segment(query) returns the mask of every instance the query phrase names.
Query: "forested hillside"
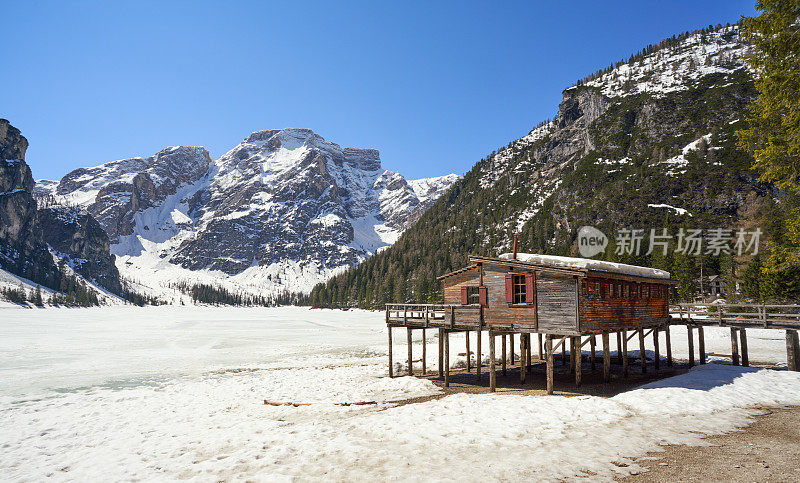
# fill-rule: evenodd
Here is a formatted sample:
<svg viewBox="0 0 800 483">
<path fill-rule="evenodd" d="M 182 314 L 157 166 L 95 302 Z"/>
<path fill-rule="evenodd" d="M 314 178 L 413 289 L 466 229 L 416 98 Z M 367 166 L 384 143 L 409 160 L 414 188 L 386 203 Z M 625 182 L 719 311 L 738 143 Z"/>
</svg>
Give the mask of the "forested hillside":
<svg viewBox="0 0 800 483">
<path fill-rule="evenodd" d="M 744 59 L 749 49 L 741 37 L 739 25 L 710 27 L 670 38 L 588 77 L 563 92 L 563 99 L 554 118 L 537 126 L 530 133 L 481 160 L 389 248 L 360 265 L 314 288 L 309 301 L 314 306 L 377 306 L 389 302 L 440 302 L 441 295 L 436 277 L 464 265 L 469 254 L 494 256 L 509 249 L 513 233 L 519 233 L 521 251 L 575 256 L 577 230 L 584 225 L 594 225 L 611 238 L 611 245 L 599 258 L 667 269 L 680 282 L 673 296 L 686 300 L 697 294 L 701 263 L 705 275 L 720 274 L 733 288 L 739 283 L 741 297 L 780 299 L 796 295 L 798 273 L 765 276 L 759 268 L 768 261 L 763 256 L 768 244 L 782 238 L 783 212 L 798 201 L 757 180 L 752 157 L 736 148 L 735 131 L 741 129 L 746 108 L 757 93 Z M 761 231 L 761 253 L 713 251 L 700 257 L 675 252 L 677 240 L 672 239 L 668 255 L 646 254 L 649 241 L 645 236 L 640 254 L 617 254 L 613 241 L 619 230 L 656 228 L 674 235 L 681 229 L 720 229 Z"/>
</svg>

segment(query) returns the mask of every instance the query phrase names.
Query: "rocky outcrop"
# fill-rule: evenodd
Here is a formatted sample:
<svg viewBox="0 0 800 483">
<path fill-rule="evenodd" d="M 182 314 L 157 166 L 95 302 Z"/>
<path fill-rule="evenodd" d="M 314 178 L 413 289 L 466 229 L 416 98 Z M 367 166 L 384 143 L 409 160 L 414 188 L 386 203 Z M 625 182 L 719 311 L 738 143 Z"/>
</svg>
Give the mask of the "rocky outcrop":
<svg viewBox="0 0 800 483">
<path fill-rule="evenodd" d="M 30 170 L 24 159 L 28 143 L 19 130 L 15 128 L 5 119 L 0 119 L 0 268 L 29 279 L 36 283 L 53 288 L 59 279 L 59 271 L 42 238 L 42 232 L 38 217 L 37 204 L 32 194 L 34 183 Z"/>
<path fill-rule="evenodd" d="M 51 207 L 40 210 L 39 217 L 43 232 L 44 239 L 73 270 L 88 280 L 114 294 L 121 295 L 122 291 L 119 272 L 115 264 L 115 256 L 110 253 L 110 244 L 108 236 L 97 221 L 90 215 L 75 208 L 61 207 Z"/>
</svg>

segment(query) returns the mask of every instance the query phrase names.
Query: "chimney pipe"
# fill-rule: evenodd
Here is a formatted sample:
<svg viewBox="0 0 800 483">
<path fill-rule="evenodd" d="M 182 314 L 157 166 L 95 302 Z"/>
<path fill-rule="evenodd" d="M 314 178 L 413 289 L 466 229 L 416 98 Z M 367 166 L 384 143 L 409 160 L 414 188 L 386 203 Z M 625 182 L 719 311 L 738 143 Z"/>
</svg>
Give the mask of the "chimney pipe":
<svg viewBox="0 0 800 483">
<path fill-rule="evenodd" d="M 512 259 L 515 260 L 517 259 L 517 254 L 518 238 L 516 234 L 514 234 L 513 241 L 513 254 Z"/>
</svg>

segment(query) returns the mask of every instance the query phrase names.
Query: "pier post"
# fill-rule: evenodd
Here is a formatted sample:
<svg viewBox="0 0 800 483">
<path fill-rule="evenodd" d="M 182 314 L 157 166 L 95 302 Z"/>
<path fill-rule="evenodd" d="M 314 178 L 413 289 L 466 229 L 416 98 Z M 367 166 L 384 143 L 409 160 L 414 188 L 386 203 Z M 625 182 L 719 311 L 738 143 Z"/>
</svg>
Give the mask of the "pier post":
<svg viewBox="0 0 800 483">
<path fill-rule="evenodd" d="M 737 366 L 740 364 L 739 361 L 738 338 L 736 331 L 736 328 L 731 327 L 730 330 L 731 339 L 732 363 Z"/>
<path fill-rule="evenodd" d="M 800 371 L 800 344 L 798 340 L 798 334 L 796 330 L 791 330 L 787 329 L 786 334 L 787 367 L 791 371 Z"/>
<path fill-rule="evenodd" d="M 470 339 L 469 330 L 467 330 L 466 332 L 465 330 L 466 363 L 466 367 L 467 373 L 471 371 L 470 345 Z"/>
<path fill-rule="evenodd" d="M 515 344 L 514 339 L 514 333 L 510 333 L 509 336 L 510 359 L 510 365 L 513 366 L 515 362 L 515 357 L 514 348 Z"/>
<path fill-rule="evenodd" d="M 538 343 L 538 354 L 539 360 L 543 360 L 543 340 L 542 335 L 541 333 L 537 333 Z"/>
<path fill-rule="evenodd" d="M 611 366 L 610 358 L 609 337 L 609 333 L 604 332 L 601 337 L 602 338 L 603 356 L 603 378 L 605 382 L 610 382 L 610 364 Z"/>
<path fill-rule="evenodd" d="M 659 327 L 654 327 L 653 332 L 654 354 L 654 372 L 658 373 L 660 366 L 660 360 L 659 339 L 658 335 Z"/>
<path fill-rule="evenodd" d="M 489 353 L 490 357 L 489 366 L 490 392 L 496 392 L 496 378 L 495 355 L 495 335 L 493 330 L 489 328 Z"/>
<path fill-rule="evenodd" d="M 449 331 L 445 329 L 444 331 L 444 377 L 445 387 L 449 387 L 450 360 L 449 334 Z"/>
<path fill-rule="evenodd" d="M 507 375 L 507 347 L 506 349 L 507 337 L 504 333 L 501 337 L 502 346 L 501 355 L 502 363 L 501 361 L 503 377 Z"/>
<path fill-rule="evenodd" d="M 444 347 L 444 330 L 440 328 L 438 330 L 438 367 L 439 377 L 442 378 L 444 377 L 443 369 Z"/>
<path fill-rule="evenodd" d="M 389 368 L 389 376 L 390 378 L 394 377 L 393 370 L 393 359 L 392 336 L 392 327 L 387 325 L 388 333 L 388 346 Z"/>
<path fill-rule="evenodd" d="M 706 364 L 706 354 L 704 338 L 704 328 L 702 325 L 697 327 L 698 333 L 698 340 L 699 360 L 700 364 Z"/>
<path fill-rule="evenodd" d="M 526 356 L 527 372 L 530 373 L 532 372 L 532 336 L 529 332 L 526 336 L 527 340 L 526 345 Z"/>
<path fill-rule="evenodd" d="M 617 340 L 617 346 L 616 344 L 618 354 L 617 355 L 617 363 L 621 365 L 622 363 L 623 365 L 622 346 L 622 334 L 619 330 L 616 334 Z"/>
<path fill-rule="evenodd" d="M 569 341 L 570 353 L 569 361 L 570 367 L 569 366 L 570 373 L 574 373 L 576 364 L 575 359 L 575 337 L 569 337 Z"/>
<path fill-rule="evenodd" d="M 407 355 L 408 363 L 408 375 L 411 376 L 413 375 L 412 342 L 412 329 L 407 327 L 407 339 L 408 357 Z"/>
<path fill-rule="evenodd" d="M 582 380 L 582 369 L 581 344 L 581 337 L 574 337 L 575 343 L 572 348 L 575 350 L 575 354 L 573 357 L 575 364 L 574 368 L 575 372 L 575 381 L 576 387 L 580 387 Z"/>
<path fill-rule="evenodd" d="M 425 376 L 427 371 L 426 368 L 426 347 L 427 343 L 426 338 L 426 330 L 424 327 L 422 330 L 422 375 Z"/>
<path fill-rule="evenodd" d="M 693 367 L 695 362 L 694 353 L 694 345 L 693 330 L 692 326 L 687 324 L 688 343 L 689 361 L 689 367 Z"/>
<path fill-rule="evenodd" d="M 547 334 L 545 337 L 546 341 L 546 390 L 548 395 L 552 395 L 554 390 L 554 364 L 553 343 L 551 335 Z"/>
<path fill-rule="evenodd" d="M 519 341 L 520 343 L 520 357 L 519 361 L 520 371 L 520 382 L 524 385 L 526 378 L 526 364 L 524 360 L 526 352 L 525 347 L 526 338 L 525 338 L 524 334 L 520 333 Z"/>
<path fill-rule="evenodd" d="M 622 361 L 623 377 L 628 378 L 628 368 L 629 364 L 628 351 L 627 347 L 628 341 L 627 330 L 622 332 Z"/>
<path fill-rule="evenodd" d="M 593 373 L 595 370 L 595 364 L 596 342 L 596 335 L 592 334 L 591 336 L 590 334 L 590 368 Z"/>
<path fill-rule="evenodd" d="M 673 365 L 671 345 L 671 326 L 669 323 L 666 327 L 665 334 L 666 353 L 667 361 L 667 366 L 671 367 Z"/>
<path fill-rule="evenodd" d="M 742 366 L 749 367 L 749 360 L 746 330 L 744 327 L 739 330 L 740 341 L 741 357 Z"/>
<path fill-rule="evenodd" d="M 647 372 L 647 360 L 645 350 L 645 344 L 644 329 L 639 329 L 638 332 L 640 350 L 641 368 L 643 374 Z"/>
<path fill-rule="evenodd" d="M 482 359 L 482 349 L 481 345 L 482 335 L 481 337 L 482 331 L 480 330 L 477 331 L 476 366 L 476 374 L 479 382 L 481 377 Z"/>
</svg>

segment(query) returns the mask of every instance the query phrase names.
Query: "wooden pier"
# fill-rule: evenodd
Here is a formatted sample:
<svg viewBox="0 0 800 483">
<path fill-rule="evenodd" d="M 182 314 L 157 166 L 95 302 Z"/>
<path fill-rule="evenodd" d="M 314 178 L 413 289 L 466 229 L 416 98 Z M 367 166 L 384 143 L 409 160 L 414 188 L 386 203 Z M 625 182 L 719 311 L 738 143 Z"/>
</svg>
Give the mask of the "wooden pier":
<svg viewBox="0 0 800 483">
<path fill-rule="evenodd" d="M 515 335 L 519 335 L 519 346 L 516 361 L 519 365 L 521 382 L 525 383 L 528 375 L 531 371 L 533 346 L 546 365 L 546 387 L 548 395 L 554 392 L 554 357 L 559 351 L 564 363 L 568 353 L 570 371 L 574 376 L 576 386 L 580 386 L 582 377 L 582 349 L 588 344 L 590 349 L 589 360 L 591 371 L 595 368 L 598 338 L 602 352 L 603 378 L 606 382 L 611 380 L 610 338 L 613 333 L 617 338 L 617 362 L 621 367 L 623 377 L 627 377 L 630 369 L 629 343 L 638 341 L 640 370 L 644 374 L 648 369 L 645 347 L 646 340 L 651 338 L 655 353 L 652 368 L 656 373 L 660 370 L 661 358 L 659 337 L 664 336 L 666 364 L 672 366 L 672 341 L 669 329 L 671 325 L 683 325 L 687 327 L 690 366 L 707 361 L 703 327 L 713 326 L 730 328 L 732 364 L 749 366 L 749 359 L 746 330 L 750 328 L 784 330 L 786 338 L 787 364 L 789 370 L 800 371 L 800 350 L 798 338 L 800 327 L 800 305 L 712 304 L 679 304 L 670 306 L 671 316 L 631 330 L 599 330 L 590 332 L 558 334 L 538 332 L 533 324 L 487 323 L 484 319 L 482 305 L 388 304 L 384 313 L 389 334 L 389 376 L 395 376 L 392 348 L 392 328 L 406 328 L 407 350 L 407 375 L 414 375 L 412 337 L 413 330 L 422 330 L 423 341 L 421 366 L 422 376 L 427 374 L 425 344 L 428 329 L 438 331 L 438 375 L 448 387 L 450 381 L 449 334 L 462 332 L 466 334 L 467 371 L 471 372 L 469 333 L 474 332 L 476 336 L 476 357 L 474 369 L 479 381 L 484 367 L 482 355 L 482 333 L 488 331 L 488 374 L 490 391 L 496 391 L 496 375 L 498 363 L 505 375 L 508 366 L 515 364 Z M 500 337 L 500 356 L 498 360 L 497 337 Z M 467 317 L 458 317 L 466 311 Z"/>
</svg>

